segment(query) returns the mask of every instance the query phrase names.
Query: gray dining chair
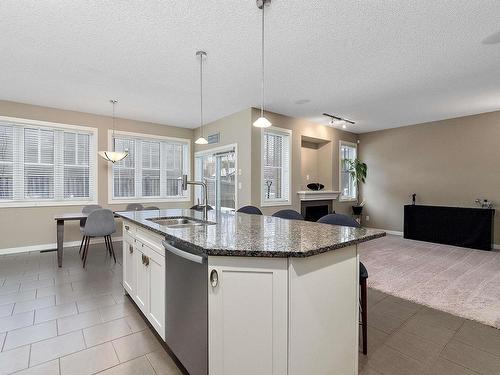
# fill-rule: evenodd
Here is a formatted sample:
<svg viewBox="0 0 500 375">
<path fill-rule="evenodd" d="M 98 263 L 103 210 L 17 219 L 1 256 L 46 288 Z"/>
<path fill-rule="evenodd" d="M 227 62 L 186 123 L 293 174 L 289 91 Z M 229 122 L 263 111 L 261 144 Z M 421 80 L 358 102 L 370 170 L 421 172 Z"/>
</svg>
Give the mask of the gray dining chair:
<svg viewBox="0 0 500 375">
<path fill-rule="evenodd" d="M 160 208 L 155 206 L 149 206 L 147 207 L 146 207 L 142 210 L 160 210 Z"/>
<path fill-rule="evenodd" d="M 261 210 L 254 206 L 249 205 L 241 207 L 237 211 L 238 213 L 242 213 L 258 215 L 263 215 Z"/>
<path fill-rule="evenodd" d="M 144 208 L 142 204 L 138 203 L 131 203 L 126 206 L 126 211 L 137 211 L 144 210 Z"/>
<path fill-rule="evenodd" d="M 360 301 L 361 306 L 362 326 L 363 350 L 363 354 L 367 355 L 367 284 L 368 272 L 366 268 L 362 262 L 359 262 L 359 266 L 360 272 L 359 279 L 361 296 Z M 316 222 L 320 223 L 351 227 L 360 228 L 361 224 L 351 217 L 347 215 L 334 213 L 322 217 Z"/>
<path fill-rule="evenodd" d="M 298 220 L 304 220 L 303 216 L 301 214 L 294 210 L 290 209 L 284 209 L 278 211 L 271 215 L 274 217 L 283 218 L 281 219 Z"/>
<path fill-rule="evenodd" d="M 83 268 L 85 268 L 91 238 L 104 237 L 107 250 L 113 257 L 115 264 L 116 262 L 116 258 L 112 242 L 111 235 L 116 232 L 116 225 L 113 212 L 108 209 L 99 209 L 93 211 L 88 215 L 83 232 L 84 236 L 83 264 Z"/>
<path fill-rule="evenodd" d="M 82 213 L 84 214 L 88 214 L 93 211 L 98 209 L 102 209 L 103 208 L 99 205 L 95 204 L 89 204 L 91 205 L 87 205 L 82 208 Z M 87 219 L 81 219 L 80 222 L 80 232 L 82 235 L 82 240 L 80 245 L 79 254 L 83 253 L 82 252 L 84 242 L 84 238 L 83 233 L 86 220 Z"/>
<path fill-rule="evenodd" d="M 204 209 L 204 206 L 202 205 L 197 204 L 189 208 L 192 210 L 201 211 L 205 210 Z M 213 207 L 209 205 L 208 204 L 207 210 L 213 210 Z"/>
</svg>

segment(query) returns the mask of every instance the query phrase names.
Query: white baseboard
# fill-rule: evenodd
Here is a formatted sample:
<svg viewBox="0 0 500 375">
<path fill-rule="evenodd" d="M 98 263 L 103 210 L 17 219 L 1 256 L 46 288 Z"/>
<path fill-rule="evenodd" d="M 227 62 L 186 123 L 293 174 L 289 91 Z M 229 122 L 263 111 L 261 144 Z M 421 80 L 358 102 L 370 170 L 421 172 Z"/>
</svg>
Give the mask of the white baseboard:
<svg viewBox="0 0 500 375">
<path fill-rule="evenodd" d="M 20 253 L 40 251 L 48 250 L 52 250 L 57 248 L 57 243 L 50 243 L 48 244 L 44 244 L 25 246 L 9 248 L 0 249 L 0 255 Z M 80 246 L 81 241 L 70 241 L 63 243 L 63 247 L 71 247 Z M 104 243 L 103 237 L 98 239 L 91 240 L 91 244 L 98 243 Z M 121 241 L 123 237 L 113 237 L 113 241 Z"/>
</svg>

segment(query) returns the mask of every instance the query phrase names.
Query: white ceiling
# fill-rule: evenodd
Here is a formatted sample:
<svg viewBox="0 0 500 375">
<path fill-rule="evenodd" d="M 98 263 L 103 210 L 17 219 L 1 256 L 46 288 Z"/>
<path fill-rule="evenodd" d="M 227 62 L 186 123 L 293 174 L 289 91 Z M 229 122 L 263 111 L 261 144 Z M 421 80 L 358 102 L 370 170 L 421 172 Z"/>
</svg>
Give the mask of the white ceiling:
<svg viewBox="0 0 500 375">
<path fill-rule="evenodd" d="M 195 56 L 196 49 L 208 51 L 205 73 L 205 110 L 207 122 L 246 108 L 259 105 L 260 14 L 253 0 L 44 1 L 1 0 L 0 5 L 0 99 L 108 115 L 112 109 L 107 99 L 118 97 L 117 116 L 186 127 L 197 127 L 199 119 L 199 64 Z M 500 109 L 500 44 L 485 45 L 482 40 L 500 29 L 500 0 L 379 0 L 363 1 L 341 0 L 273 0 L 267 14 L 267 109 L 288 115 L 326 121 L 320 114 L 328 112 L 353 119 L 358 123 L 350 130 L 363 132 Z M 303 99 L 311 100 L 304 104 L 295 104 Z"/>
</svg>

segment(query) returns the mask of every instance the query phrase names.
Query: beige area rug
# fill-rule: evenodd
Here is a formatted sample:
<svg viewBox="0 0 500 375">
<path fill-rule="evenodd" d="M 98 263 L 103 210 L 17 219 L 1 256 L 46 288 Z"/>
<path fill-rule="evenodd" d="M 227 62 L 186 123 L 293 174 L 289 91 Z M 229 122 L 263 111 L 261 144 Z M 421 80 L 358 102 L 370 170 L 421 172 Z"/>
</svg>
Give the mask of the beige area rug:
<svg viewBox="0 0 500 375">
<path fill-rule="evenodd" d="M 360 244 L 360 258 L 367 268 L 369 273 L 368 286 L 386 293 L 456 315 L 483 323 L 500 329 L 500 251 L 484 251 L 430 243 L 403 239 L 402 237 L 389 235 L 386 237 Z"/>
</svg>

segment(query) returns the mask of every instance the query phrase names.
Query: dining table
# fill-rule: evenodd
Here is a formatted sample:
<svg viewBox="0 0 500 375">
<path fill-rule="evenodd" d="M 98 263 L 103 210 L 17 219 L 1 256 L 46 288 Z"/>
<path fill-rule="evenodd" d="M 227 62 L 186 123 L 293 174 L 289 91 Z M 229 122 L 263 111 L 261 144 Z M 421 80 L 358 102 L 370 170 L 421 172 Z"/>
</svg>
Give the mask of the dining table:
<svg viewBox="0 0 500 375">
<path fill-rule="evenodd" d="M 89 214 L 87 213 L 77 212 L 79 213 L 66 213 L 54 216 L 54 220 L 56 221 L 57 233 L 57 249 L 58 267 L 62 267 L 63 257 L 64 233 L 64 225 L 66 221 L 76 221 L 85 220 Z M 115 213 L 115 218 L 118 217 Z"/>
</svg>

